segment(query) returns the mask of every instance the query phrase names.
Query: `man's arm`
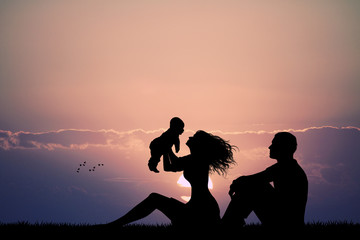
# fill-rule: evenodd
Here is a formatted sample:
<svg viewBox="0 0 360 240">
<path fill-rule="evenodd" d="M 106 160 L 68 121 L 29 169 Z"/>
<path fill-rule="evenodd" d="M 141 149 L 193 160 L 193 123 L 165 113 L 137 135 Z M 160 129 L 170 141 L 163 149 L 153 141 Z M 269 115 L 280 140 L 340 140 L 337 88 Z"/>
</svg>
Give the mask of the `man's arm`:
<svg viewBox="0 0 360 240">
<path fill-rule="evenodd" d="M 263 171 L 252 175 L 245 176 L 241 176 L 233 181 L 230 187 L 229 193 L 230 197 L 233 197 L 236 192 L 240 189 L 241 189 L 250 185 L 255 185 L 268 182 L 267 183 L 272 181 L 271 172 L 267 171 L 269 170 L 267 169 Z"/>
</svg>

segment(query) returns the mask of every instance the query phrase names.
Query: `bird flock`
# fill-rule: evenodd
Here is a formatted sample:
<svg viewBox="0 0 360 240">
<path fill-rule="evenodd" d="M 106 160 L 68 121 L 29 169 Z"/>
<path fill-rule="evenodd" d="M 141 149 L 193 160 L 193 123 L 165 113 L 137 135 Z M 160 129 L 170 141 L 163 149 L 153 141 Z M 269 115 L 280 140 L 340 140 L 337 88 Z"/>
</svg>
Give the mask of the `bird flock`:
<svg viewBox="0 0 360 240">
<path fill-rule="evenodd" d="M 88 169 L 89 172 L 94 172 L 97 166 L 98 167 L 102 167 L 105 165 L 101 163 L 96 164 L 98 165 L 93 166 L 93 167 Z M 85 160 L 84 162 L 79 164 L 81 166 L 77 168 L 76 172 L 79 173 L 80 173 L 80 171 L 82 167 L 86 167 L 86 163 L 87 163 Z"/>
</svg>

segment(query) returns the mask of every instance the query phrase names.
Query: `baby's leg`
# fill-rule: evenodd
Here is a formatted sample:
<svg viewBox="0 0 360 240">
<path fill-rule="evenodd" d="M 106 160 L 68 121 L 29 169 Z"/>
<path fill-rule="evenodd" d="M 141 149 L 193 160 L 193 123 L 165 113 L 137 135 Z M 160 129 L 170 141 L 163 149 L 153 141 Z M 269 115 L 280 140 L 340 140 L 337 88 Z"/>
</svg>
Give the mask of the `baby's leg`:
<svg viewBox="0 0 360 240">
<path fill-rule="evenodd" d="M 157 173 L 159 172 L 157 168 L 157 166 L 160 161 L 160 159 L 162 155 L 160 152 L 153 149 L 151 149 L 151 157 L 148 162 L 148 166 L 151 172 L 152 171 Z"/>
</svg>

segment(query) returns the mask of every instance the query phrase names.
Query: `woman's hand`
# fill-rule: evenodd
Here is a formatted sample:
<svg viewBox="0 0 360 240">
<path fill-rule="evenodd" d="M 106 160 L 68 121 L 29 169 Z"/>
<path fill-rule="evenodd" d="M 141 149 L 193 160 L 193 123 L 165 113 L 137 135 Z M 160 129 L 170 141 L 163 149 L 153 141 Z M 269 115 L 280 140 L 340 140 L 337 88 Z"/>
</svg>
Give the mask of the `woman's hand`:
<svg viewBox="0 0 360 240">
<path fill-rule="evenodd" d="M 180 158 L 175 155 L 172 150 L 171 148 L 169 151 L 169 152 L 164 154 L 163 157 L 163 161 L 164 171 L 169 171 L 174 172 L 183 171 L 184 169 L 184 164 L 183 159 L 181 156 Z"/>
<path fill-rule="evenodd" d="M 164 171 L 172 171 L 172 167 L 170 158 L 169 153 L 164 153 L 163 156 L 163 167 Z"/>
</svg>

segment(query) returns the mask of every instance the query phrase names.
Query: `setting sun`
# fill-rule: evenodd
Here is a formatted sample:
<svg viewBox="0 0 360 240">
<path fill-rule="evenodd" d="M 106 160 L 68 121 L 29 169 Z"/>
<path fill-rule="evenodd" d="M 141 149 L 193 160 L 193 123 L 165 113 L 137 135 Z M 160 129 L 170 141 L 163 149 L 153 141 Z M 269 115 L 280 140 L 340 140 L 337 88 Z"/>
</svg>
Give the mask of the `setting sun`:
<svg viewBox="0 0 360 240">
<path fill-rule="evenodd" d="M 181 187 L 191 187 L 190 183 L 187 181 L 183 175 L 183 173 L 179 178 L 177 182 L 177 184 Z M 209 189 L 213 189 L 213 183 L 210 177 L 209 176 L 208 187 Z M 182 199 L 187 202 L 189 201 L 191 197 L 189 196 L 181 196 Z"/>
<path fill-rule="evenodd" d="M 191 187 L 190 183 L 184 178 L 183 173 L 179 178 L 177 182 L 178 185 L 182 187 Z M 210 177 L 209 176 L 208 187 L 209 189 L 213 189 L 213 183 Z"/>
</svg>

